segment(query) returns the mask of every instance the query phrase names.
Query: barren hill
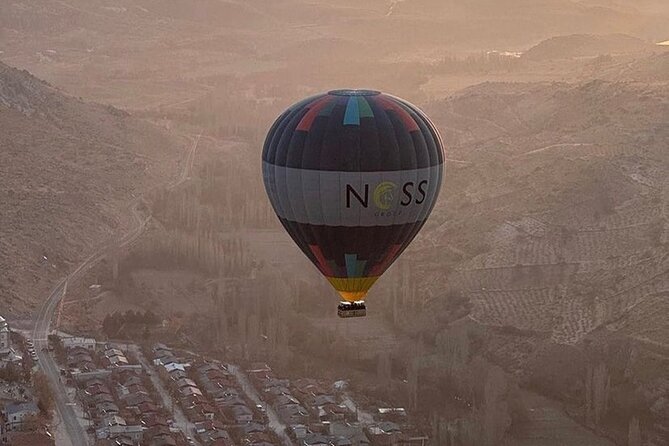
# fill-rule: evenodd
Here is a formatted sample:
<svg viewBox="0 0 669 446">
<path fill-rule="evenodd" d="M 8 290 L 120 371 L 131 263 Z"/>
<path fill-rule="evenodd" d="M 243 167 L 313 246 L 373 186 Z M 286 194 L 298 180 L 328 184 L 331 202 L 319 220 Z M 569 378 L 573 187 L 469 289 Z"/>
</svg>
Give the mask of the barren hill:
<svg viewBox="0 0 669 446">
<path fill-rule="evenodd" d="M 663 35 L 669 13 L 666 7 L 640 4 L 631 5 L 627 2 L 613 2 L 601 1 L 581 2 L 566 0 L 512 0 L 501 2 L 493 0 L 478 0 L 463 2 L 455 0 L 404 0 L 394 2 L 393 15 L 417 17 L 429 17 L 435 20 L 447 21 L 452 26 L 445 32 L 450 35 L 477 36 L 481 42 L 492 44 L 496 41 L 498 45 L 522 45 L 530 38 L 541 40 L 557 35 L 593 33 L 598 34 L 623 33 L 650 39 Z"/>
<path fill-rule="evenodd" d="M 179 154 L 176 141 L 152 125 L 136 120 L 126 113 L 108 106 L 84 102 L 68 96 L 24 71 L 20 71 L 0 63 L 0 209 L 0 302 L 4 314 L 16 315 L 30 310 L 46 296 L 42 294 L 54 278 L 61 277 L 72 263 L 86 255 L 89 250 L 109 237 L 126 222 L 119 218 L 121 208 L 125 208 L 129 200 L 162 179 L 167 172 L 174 171 Z"/>
<path fill-rule="evenodd" d="M 638 82 L 655 83 L 665 83 L 669 82 L 669 50 L 661 49 L 658 53 L 643 57 L 624 64 L 611 72 L 607 73 L 607 77 L 612 79 Z"/>
<path fill-rule="evenodd" d="M 610 427 L 625 423 L 633 406 L 658 408 L 644 414 L 645 435 L 656 440 L 648 444 L 667 444 L 665 408 L 669 330 L 666 300 L 669 290 L 669 193 L 669 154 L 665 148 L 669 135 L 669 88 L 665 85 L 644 85 L 616 82 L 594 81 L 582 83 L 485 83 L 425 107 L 444 136 L 448 159 L 441 199 L 423 232 L 400 260 L 409 269 L 410 285 L 396 293 L 397 281 L 387 281 L 380 297 L 389 317 L 407 334 L 434 341 L 436 347 L 446 349 L 458 326 L 485 331 L 485 354 L 529 387 L 562 400 L 578 418 L 585 413 L 588 366 L 600 365 L 611 380 L 611 407 L 605 424 Z M 639 394 L 639 400 L 629 400 L 627 391 Z M 624 431 L 615 440 L 624 445 Z"/>
<path fill-rule="evenodd" d="M 656 46 L 637 38 L 623 34 L 605 35 L 576 34 L 572 35 L 554 37 L 543 41 L 529 49 L 522 57 L 535 61 L 589 57 L 594 57 L 606 54 L 614 55 L 621 54 L 637 54 L 653 50 Z"/>
<path fill-rule="evenodd" d="M 669 164 L 665 143 L 669 135 L 666 118 L 669 114 L 668 88 L 595 81 L 578 85 L 562 84 L 485 84 L 468 89 L 447 100 L 431 104 L 428 109 L 445 136 L 451 162 L 447 170 L 442 206 L 437 206 L 426 233 L 414 247 L 413 254 L 432 267 L 423 267 L 422 295 L 436 297 L 453 292 L 464 294 L 473 304 L 472 317 L 485 324 L 541 331 L 559 343 L 574 343 L 602 324 L 624 317 L 630 309 L 662 293 L 669 285 L 666 261 L 666 192 Z M 443 277 L 444 258 L 449 258 L 450 275 Z"/>
</svg>

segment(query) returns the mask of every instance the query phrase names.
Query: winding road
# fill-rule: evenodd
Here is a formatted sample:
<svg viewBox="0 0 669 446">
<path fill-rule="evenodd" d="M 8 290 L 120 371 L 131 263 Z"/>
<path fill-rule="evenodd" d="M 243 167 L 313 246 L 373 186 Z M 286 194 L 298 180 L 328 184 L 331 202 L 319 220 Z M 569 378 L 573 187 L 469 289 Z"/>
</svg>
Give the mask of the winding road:
<svg viewBox="0 0 669 446">
<path fill-rule="evenodd" d="M 143 217 L 139 210 L 141 198 L 137 198 L 129 204 L 135 221 L 134 227 L 119 239 L 104 244 L 85 260 L 73 271 L 61 280 L 51 292 L 38 311 L 32 335 L 38 358 L 38 365 L 48 378 L 54 396 L 55 408 L 66 429 L 72 445 L 77 446 L 83 446 L 91 444 L 89 437 L 79 421 L 68 396 L 64 385 L 60 379 L 59 367 L 47 349 L 48 342 L 47 337 L 50 332 L 51 321 L 58 306 L 65 295 L 68 282 L 80 279 L 86 271 L 90 269 L 109 254 L 134 242 L 141 236 L 151 217 Z M 166 187 L 173 188 L 186 181 L 192 169 L 197 148 L 201 136 L 201 132 L 194 140 L 183 162 L 180 174 L 176 180 Z"/>
<path fill-rule="evenodd" d="M 123 247 L 135 240 L 143 233 L 149 218 L 142 219 L 136 204 L 132 207 L 133 215 L 136 221 L 136 227 L 123 237 L 116 243 L 110 243 L 105 245 L 79 265 L 75 270 L 63 279 L 53 290 L 40 309 L 37 318 L 33 331 L 33 339 L 38 358 L 38 364 L 49 380 L 54 396 L 55 407 L 64 423 L 72 444 L 77 446 L 90 444 L 88 436 L 79 422 L 76 414 L 67 395 L 66 389 L 60 378 L 59 368 L 54 359 L 47 350 L 43 350 L 48 344 L 47 338 L 55 311 L 66 292 L 68 282 L 77 280 L 87 271 L 95 265 L 113 250 Z"/>
</svg>

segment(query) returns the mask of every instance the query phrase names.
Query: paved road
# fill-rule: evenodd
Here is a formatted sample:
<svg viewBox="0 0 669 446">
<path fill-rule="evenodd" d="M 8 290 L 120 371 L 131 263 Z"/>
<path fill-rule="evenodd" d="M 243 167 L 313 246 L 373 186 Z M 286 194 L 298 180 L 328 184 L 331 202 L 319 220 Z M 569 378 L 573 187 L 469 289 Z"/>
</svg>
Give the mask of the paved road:
<svg viewBox="0 0 669 446">
<path fill-rule="evenodd" d="M 198 446 L 201 444 L 194 438 L 194 424 L 190 422 L 181 409 L 178 404 L 174 404 L 172 397 L 155 371 L 151 366 L 139 348 L 135 345 L 128 346 L 136 355 L 144 369 L 148 371 L 152 370 L 150 378 L 154 387 L 158 392 L 162 401 L 163 406 L 172 412 L 175 425 L 187 436 L 192 438 L 194 443 Z"/>
<path fill-rule="evenodd" d="M 229 371 L 233 373 L 242 387 L 243 390 L 247 397 L 251 399 L 256 404 L 262 404 L 266 411 L 269 422 L 269 426 L 277 435 L 284 446 L 293 446 L 294 444 L 287 434 L 286 435 L 287 428 L 279 419 L 277 415 L 271 407 L 261 399 L 259 395 L 248 379 L 245 373 L 242 372 L 238 366 L 230 364 L 228 367 Z"/>
<path fill-rule="evenodd" d="M 51 321 L 58 306 L 66 292 L 68 282 L 77 280 L 87 271 L 103 258 L 113 249 L 127 245 L 137 239 L 143 232 L 148 220 L 143 220 L 135 206 L 132 211 L 136 221 L 136 227 L 128 234 L 123 237 L 119 242 L 106 245 L 83 262 L 57 285 L 40 308 L 33 331 L 33 339 L 38 358 L 38 364 L 40 368 L 46 375 L 50 383 L 54 396 L 55 407 L 66 429 L 72 444 L 76 446 L 83 446 L 91 444 L 89 437 L 81 425 L 68 397 L 66 389 L 60 378 L 59 367 L 48 351 L 42 351 L 48 344 L 47 337 L 50 332 Z"/>
<path fill-rule="evenodd" d="M 89 437 L 80 423 L 68 397 L 66 389 L 60 379 L 59 368 L 47 350 L 42 351 L 48 344 L 47 339 L 54 314 L 61 300 L 65 296 L 68 282 L 80 279 L 82 275 L 113 251 L 126 246 L 134 242 L 142 235 L 150 218 L 143 218 L 138 209 L 141 200 L 137 198 L 130 205 L 135 222 L 134 227 L 126 234 L 118 240 L 107 243 L 85 260 L 72 272 L 60 281 L 43 303 L 38 312 L 32 335 L 38 358 L 38 366 L 43 370 L 47 377 L 54 395 L 55 408 L 60 418 L 64 424 L 72 445 L 77 446 L 85 446 L 91 444 Z M 175 187 L 188 179 L 193 166 L 197 146 L 201 136 L 201 134 L 195 138 L 182 166 L 178 179 L 167 186 L 170 188 Z"/>
</svg>

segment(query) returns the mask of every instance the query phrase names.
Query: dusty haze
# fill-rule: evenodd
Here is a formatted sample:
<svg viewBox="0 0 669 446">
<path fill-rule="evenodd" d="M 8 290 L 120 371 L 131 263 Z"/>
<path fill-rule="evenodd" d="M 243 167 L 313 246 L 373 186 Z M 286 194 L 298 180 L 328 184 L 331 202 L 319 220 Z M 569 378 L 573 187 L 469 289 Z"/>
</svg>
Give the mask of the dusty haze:
<svg viewBox="0 0 669 446">
<path fill-rule="evenodd" d="M 347 395 L 333 394 L 337 405 L 355 400 L 362 411 L 346 421 L 374 444 L 466 446 L 661 446 L 669 443 L 669 3 L 664 0 L 363 0 L 17 0 L 0 2 L 0 312 L 17 329 L 32 330 L 53 315 L 52 328 L 76 335 L 133 342 L 148 355 L 155 343 L 164 343 L 196 362 L 218 360 L 249 371 L 256 362 L 269 365 L 276 377 L 295 383 L 310 377 L 329 389 L 336 380 L 348 381 Z M 336 294 L 285 233 L 273 213 L 262 185 L 260 154 L 268 127 L 286 107 L 309 95 L 337 88 L 374 88 L 408 99 L 428 113 L 444 138 L 447 160 L 439 203 L 418 238 L 370 292 L 367 318 L 338 320 Z M 288 423 L 252 373 L 249 379 L 277 414 L 280 430 L 265 422 L 265 444 L 342 444 L 296 391 L 292 392 L 310 414 L 304 423 L 319 443 L 277 433 Z M 396 422 L 402 435 L 375 436 L 382 419 L 378 407 L 403 407 L 407 415 Z M 101 254 L 68 283 L 63 299 L 46 313 L 46 302 L 59 282 L 95 253 Z M 230 444 L 263 444 L 222 412 L 215 416 L 231 434 Z M 159 323 L 135 323 L 123 317 L 149 309 Z M 174 440 L 184 445 L 189 434 L 200 444 L 211 444 L 191 432 Z M 58 444 L 76 444 L 61 427 Z"/>
</svg>

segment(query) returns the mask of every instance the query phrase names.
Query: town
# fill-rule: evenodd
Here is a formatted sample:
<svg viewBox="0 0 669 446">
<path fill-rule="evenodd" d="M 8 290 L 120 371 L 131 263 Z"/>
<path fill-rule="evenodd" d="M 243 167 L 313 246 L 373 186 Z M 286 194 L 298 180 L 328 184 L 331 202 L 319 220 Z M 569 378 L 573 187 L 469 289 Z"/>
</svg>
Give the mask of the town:
<svg viewBox="0 0 669 446">
<path fill-rule="evenodd" d="M 88 434 L 90 443 L 101 446 L 180 446 L 184 445 L 219 446 L 289 446 L 427 445 L 428 437 L 416 434 L 408 422 L 407 413 L 403 408 L 360 407 L 344 381 L 329 382 L 308 378 L 289 380 L 276 375 L 267 363 L 233 364 L 225 363 L 191 352 L 172 348 L 160 343 L 142 345 L 131 342 L 109 342 L 59 333 L 50 335 L 46 353 L 54 355 L 60 367 L 60 378 L 67 390 L 68 404 L 75 407 L 79 422 Z M 40 374 L 32 341 L 12 332 L 3 318 L 0 332 L 2 371 L 2 444 L 39 446 L 55 444 L 49 413 L 50 402 L 37 390 Z"/>
</svg>

